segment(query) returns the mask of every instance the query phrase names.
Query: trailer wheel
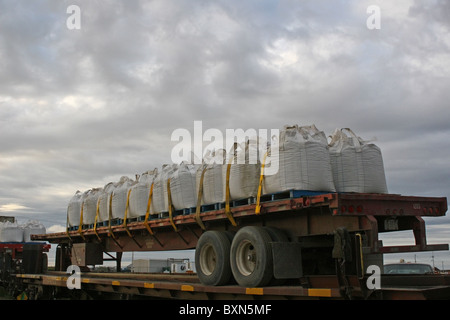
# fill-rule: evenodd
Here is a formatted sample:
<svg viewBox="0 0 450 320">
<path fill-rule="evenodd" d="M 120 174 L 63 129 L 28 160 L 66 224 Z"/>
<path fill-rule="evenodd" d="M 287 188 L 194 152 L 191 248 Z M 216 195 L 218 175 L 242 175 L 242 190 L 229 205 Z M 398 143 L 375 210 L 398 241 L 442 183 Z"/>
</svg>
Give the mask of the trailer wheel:
<svg viewBox="0 0 450 320">
<path fill-rule="evenodd" d="M 215 231 L 206 231 L 200 238 L 197 244 L 195 255 L 195 262 L 197 274 L 201 283 L 205 285 L 210 285 L 215 286 L 227 284 L 231 278 L 230 255 L 230 251 L 231 241 L 229 236 L 225 232 Z"/>
<path fill-rule="evenodd" d="M 258 287 L 267 285 L 273 277 L 273 260 L 270 242 L 272 241 L 270 236 L 267 231 L 260 227 L 249 226 L 243 228 L 238 231 L 233 240 L 231 247 L 231 269 L 234 277 L 239 285 L 247 287 Z"/>
</svg>

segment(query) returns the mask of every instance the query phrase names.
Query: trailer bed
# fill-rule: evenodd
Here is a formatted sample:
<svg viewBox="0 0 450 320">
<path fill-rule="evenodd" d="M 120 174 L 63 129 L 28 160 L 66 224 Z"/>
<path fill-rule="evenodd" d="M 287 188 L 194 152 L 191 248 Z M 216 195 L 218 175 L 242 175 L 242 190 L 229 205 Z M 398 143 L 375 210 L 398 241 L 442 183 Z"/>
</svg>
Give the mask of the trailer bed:
<svg viewBox="0 0 450 320">
<path fill-rule="evenodd" d="M 218 286 L 220 287 L 202 285 L 195 274 L 144 274 L 122 273 L 100 273 L 88 272 L 81 274 L 81 288 L 85 292 L 97 295 L 100 293 L 113 295 L 122 298 L 152 298 L 198 300 L 274 300 L 282 299 L 291 300 L 318 299 L 337 300 L 350 298 L 345 293 L 351 292 L 351 299 L 415 300 L 440 299 L 450 300 L 450 275 L 421 275 L 407 276 L 401 275 L 396 277 L 383 275 L 381 289 L 371 291 L 369 296 L 364 296 L 359 284 L 361 279 L 351 276 L 346 277 L 351 287 L 345 288 L 340 287 L 336 276 L 313 276 L 302 279 L 306 285 L 291 284 L 280 286 L 272 286 L 257 288 L 247 288 L 236 285 Z M 62 272 L 49 272 L 45 274 L 18 274 L 17 278 L 29 285 L 49 287 L 59 287 L 67 291 L 67 282 L 69 274 Z"/>
</svg>

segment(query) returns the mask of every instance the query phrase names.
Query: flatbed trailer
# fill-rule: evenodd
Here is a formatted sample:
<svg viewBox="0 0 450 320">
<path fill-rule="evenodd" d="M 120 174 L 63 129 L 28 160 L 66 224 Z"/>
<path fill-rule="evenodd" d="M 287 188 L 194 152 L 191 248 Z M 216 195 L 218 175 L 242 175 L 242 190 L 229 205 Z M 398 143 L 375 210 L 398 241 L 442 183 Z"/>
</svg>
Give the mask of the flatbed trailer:
<svg viewBox="0 0 450 320">
<path fill-rule="evenodd" d="M 68 228 L 66 232 L 38 235 L 33 235 L 32 239 L 57 244 L 56 261 L 56 270 L 64 273 L 70 264 L 76 264 L 82 267 L 92 264 L 101 264 L 100 254 L 106 253 L 115 260 L 119 272 L 122 253 L 132 251 L 150 251 L 195 249 L 197 275 L 187 276 L 190 281 L 175 275 L 167 275 L 165 279 L 148 274 L 136 276 L 117 273 L 100 276 L 88 272 L 82 274 L 81 287 L 89 291 L 101 291 L 138 296 L 191 299 L 270 298 L 302 299 L 307 298 L 348 299 L 399 299 L 407 297 L 422 298 L 450 298 L 449 275 L 432 275 L 410 278 L 407 287 L 401 279 L 381 274 L 381 287 L 367 287 L 371 276 L 366 267 L 375 265 L 382 269 L 384 254 L 392 253 L 448 250 L 448 244 L 427 244 L 425 223 L 422 217 L 435 217 L 444 216 L 447 210 L 447 199 L 443 197 L 421 197 L 390 194 L 333 193 L 291 190 L 285 193 L 265 195 L 258 199 L 246 199 L 219 204 L 213 207 L 169 212 L 156 216 L 147 215 L 134 220 L 126 219 L 100 224 L 81 226 L 76 230 Z M 58 274 L 24 274 L 16 275 L 23 285 L 49 287 L 66 287 L 65 276 Z M 415 241 L 415 245 L 383 246 L 379 238 L 379 233 L 412 230 Z"/>
<path fill-rule="evenodd" d="M 80 274 L 80 282 L 83 290 L 70 290 L 66 288 L 70 275 L 64 272 L 48 272 L 44 274 L 18 274 L 17 278 L 27 290 L 29 299 L 56 299 L 60 298 L 93 299 L 167 299 L 200 300 L 334 300 L 361 299 L 388 300 L 448 300 L 450 296 L 450 275 L 399 275 L 395 276 L 381 275 L 381 282 L 385 284 L 380 289 L 370 291 L 370 296 L 366 296 L 365 288 L 359 286 L 367 280 L 367 276 L 362 279 L 352 276 L 347 276 L 348 286 L 345 290 L 341 287 L 338 279 L 334 275 L 311 276 L 304 278 L 302 285 L 296 284 L 287 284 L 280 286 L 271 286 L 256 288 L 248 288 L 233 284 L 221 286 L 210 286 L 201 284 L 195 274 L 191 275 L 181 274 L 143 274 L 121 273 L 99 273 L 89 272 Z M 346 290 L 351 291 L 351 295 L 346 294 Z"/>
</svg>

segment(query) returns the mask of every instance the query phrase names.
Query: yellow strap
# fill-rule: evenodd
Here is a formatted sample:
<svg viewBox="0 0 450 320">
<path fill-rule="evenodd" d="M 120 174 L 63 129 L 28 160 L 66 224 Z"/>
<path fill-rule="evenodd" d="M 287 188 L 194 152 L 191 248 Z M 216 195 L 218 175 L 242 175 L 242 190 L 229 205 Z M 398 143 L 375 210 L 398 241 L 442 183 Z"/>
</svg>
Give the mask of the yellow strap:
<svg viewBox="0 0 450 320">
<path fill-rule="evenodd" d="M 226 179 L 226 198 L 225 209 L 225 213 L 228 218 L 233 226 L 237 226 L 236 222 L 233 216 L 231 211 L 229 202 L 230 200 L 230 192 L 229 183 L 231 164 L 234 158 L 231 158 L 227 166 Z"/>
<path fill-rule="evenodd" d="M 79 229 L 78 231 L 80 235 L 83 239 L 84 241 L 85 239 L 82 229 L 83 219 L 84 202 L 84 200 L 81 204 L 80 221 Z"/>
<path fill-rule="evenodd" d="M 154 184 L 152 182 L 150 189 L 148 200 L 147 208 L 145 217 L 144 224 L 149 233 L 152 235 L 154 234 L 148 223 L 148 220 L 150 215 L 150 211 L 152 199 L 153 193 L 153 188 Z"/>
<path fill-rule="evenodd" d="M 112 211 L 112 200 L 114 193 L 113 191 L 110 196 L 109 203 L 108 218 L 109 216 L 109 235 L 116 239 L 116 238 L 113 232 L 111 227 Z"/>
<path fill-rule="evenodd" d="M 99 215 L 99 210 L 100 196 L 97 202 L 96 215 L 94 223 L 94 232 L 101 243 L 101 239 L 97 232 L 97 223 Z"/>
<path fill-rule="evenodd" d="M 359 253 L 360 257 L 361 273 L 361 277 L 360 279 L 364 278 L 364 276 L 365 270 L 364 272 L 363 252 L 362 237 L 360 233 L 357 233 L 356 236 L 358 237 L 359 241 Z"/>
<path fill-rule="evenodd" d="M 207 167 L 205 167 L 202 171 L 198 193 L 198 195 L 196 211 L 195 219 L 197 223 L 201 228 L 202 230 L 206 230 L 206 228 L 203 223 L 200 216 L 201 208 L 201 202 L 203 194 L 203 186 L 204 176 L 207 169 Z"/>
<path fill-rule="evenodd" d="M 261 171 L 258 188 L 256 205 L 255 210 L 255 214 L 260 214 L 261 207 L 260 203 L 260 199 L 262 192 L 262 185 L 264 177 L 264 172 L 266 159 L 268 154 L 268 152 L 266 152 L 264 156 L 263 161 L 261 165 Z"/>
<path fill-rule="evenodd" d="M 131 191 L 131 187 L 128 191 L 127 196 L 126 206 L 124 214 L 123 228 L 124 227 L 126 231 L 129 236 L 129 237 L 133 237 L 128 229 L 127 224 L 127 217 L 129 209 L 129 202 Z"/>
<path fill-rule="evenodd" d="M 167 185 L 168 201 L 169 219 L 172 226 L 175 231 L 178 232 L 177 228 L 173 220 L 173 216 L 172 203 L 170 185 L 170 177 L 167 181 Z"/>
<path fill-rule="evenodd" d="M 123 226 L 125 229 L 130 238 L 141 248 L 142 246 L 135 238 L 131 233 L 128 228 L 127 225 L 127 217 L 129 209 L 129 205 L 130 195 L 132 190 L 131 187 L 128 191 L 127 196 L 126 208 L 125 209 Z"/>
<path fill-rule="evenodd" d="M 67 213 L 66 226 L 66 233 L 69 239 L 72 240 L 69 233 L 69 209 L 67 209 Z"/>
</svg>

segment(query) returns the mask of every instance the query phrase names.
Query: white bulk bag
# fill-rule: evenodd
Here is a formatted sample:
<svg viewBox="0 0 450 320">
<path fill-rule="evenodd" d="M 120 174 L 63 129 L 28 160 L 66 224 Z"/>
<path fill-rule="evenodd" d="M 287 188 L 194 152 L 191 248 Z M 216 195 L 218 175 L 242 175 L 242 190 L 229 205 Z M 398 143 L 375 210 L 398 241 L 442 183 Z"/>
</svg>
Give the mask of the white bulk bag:
<svg viewBox="0 0 450 320">
<path fill-rule="evenodd" d="M 196 177 L 197 171 L 200 165 L 185 163 L 187 162 L 183 162 L 173 170 L 170 176 L 170 186 L 172 203 L 176 211 L 182 209 L 196 207 L 197 203 L 197 199 L 198 193 L 196 185 Z"/>
<path fill-rule="evenodd" d="M 137 182 L 125 176 L 124 175 L 116 185 L 111 195 L 112 198 L 111 203 L 111 218 L 116 219 L 118 218 L 123 219 L 125 214 L 126 207 L 128 196 L 128 189 Z"/>
<path fill-rule="evenodd" d="M 84 192 L 78 191 L 74 195 L 69 202 L 67 210 L 67 221 L 69 226 L 72 227 L 79 226 L 80 224 L 81 214 L 81 210 L 83 203 L 84 200 L 89 190 Z"/>
<path fill-rule="evenodd" d="M 111 209 L 110 202 L 110 197 L 116 186 L 116 183 L 112 182 L 106 184 L 99 193 L 98 203 L 99 209 L 99 216 L 97 222 L 102 222 L 109 221 L 109 214 Z"/>
<path fill-rule="evenodd" d="M 139 178 L 138 183 L 132 186 L 129 201 L 129 209 L 128 218 L 135 218 L 146 215 L 151 186 L 159 170 L 155 169 L 154 170 L 148 171 L 142 174 Z"/>
<path fill-rule="evenodd" d="M 46 229 L 44 225 L 38 221 L 34 220 L 30 220 L 28 221 L 23 226 L 22 224 L 23 232 L 23 236 L 24 242 L 32 242 L 31 237 L 31 235 L 38 234 L 44 234 L 46 233 Z"/>
<path fill-rule="evenodd" d="M 333 174 L 337 192 L 379 193 L 388 193 L 382 156 L 380 148 L 371 142 L 365 141 L 359 137 L 351 129 L 346 128 L 342 129 L 336 129 L 331 138 L 329 149 Z"/>
<path fill-rule="evenodd" d="M 287 126 L 280 132 L 279 147 L 279 159 L 272 158 L 272 164 L 278 164 L 279 171 L 276 174 L 265 176 L 263 187 L 264 193 L 274 193 L 291 190 L 326 191 L 334 192 L 335 190 L 332 174 L 327 140 L 325 134 L 317 129 L 314 125 L 300 127 L 296 126 Z"/>
<path fill-rule="evenodd" d="M 167 182 L 172 172 L 176 169 L 176 165 L 165 164 L 162 167 L 161 171 L 159 171 L 154 180 L 153 197 L 151 206 L 152 208 L 152 213 L 156 214 L 164 212 L 168 212 L 168 201 Z"/>
<path fill-rule="evenodd" d="M 23 229 L 14 222 L 14 223 L 8 221 L 4 223 L 3 223 L 0 230 L 0 242 L 23 242 L 24 237 L 24 233 Z"/>
<path fill-rule="evenodd" d="M 86 194 L 86 196 L 83 202 L 83 224 L 87 225 L 92 224 L 94 224 L 97 213 L 97 206 L 99 197 L 102 192 L 103 188 L 94 188 L 89 190 Z"/>
<path fill-rule="evenodd" d="M 221 203 L 225 201 L 226 193 L 226 173 L 225 154 L 224 150 L 217 150 L 213 154 L 204 156 L 204 164 L 198 168 L 196 178 L 197 190 L 199 189 L 202 172 L 206 168 L 203 179 L 203 183 L 202 204 L 208 205 L 209 204 Z"/>
<path fill-rule="evenodd" d="M 258 156 L 258 147 L 257 140 L 248 140 L 240 144 L 236 144 L 236 148 L 232 154 L 234 160 L 230 167 L 229 185 L 230 193 L 230 199 L 233 200 L 241 199 L 256 196 L 258 188 L 260 174 L 261 172 L 261 167 Z"/>
</svg>

